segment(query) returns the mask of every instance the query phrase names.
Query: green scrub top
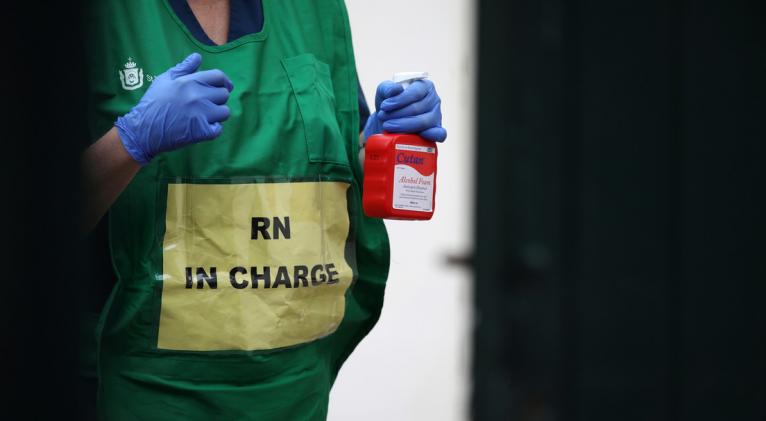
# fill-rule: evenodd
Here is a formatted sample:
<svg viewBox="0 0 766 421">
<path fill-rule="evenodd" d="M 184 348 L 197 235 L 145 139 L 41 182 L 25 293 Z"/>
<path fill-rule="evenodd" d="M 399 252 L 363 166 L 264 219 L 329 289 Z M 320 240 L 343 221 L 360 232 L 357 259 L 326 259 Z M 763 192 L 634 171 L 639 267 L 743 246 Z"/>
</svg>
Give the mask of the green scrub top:
<svg viewBox="0 0 766 421">
<path fill-rule="evenodd" d="M 247 35 L 220 46 L 203 45 L 192 36 L 165 0 L 93 0 L 88 11 L 90 135 L 97 139 L 137 103 L 155 77 L 193 52 L 202 54 L 202 69 L 221 68 L 235 85 L 228 103 L 232 114 L 219 138 L 160 155 L 140 171 L 109 211 L 110 252 L 118 280 L 100 317 L 96 333 L 100 416 L 110 420 L 320 420 L 326 418 L 329 391 L 342 363 L 377 321 L 382 305 L 389 258 L 388 240 L 382 221 L 365 217 L 361 210 L 362 173 L 357 158 L 358 121 L 357 82 L 347 11 L 341 0 L 307 1 L 263 0 L 264 22 L 262 32 Z"/>
</svg>

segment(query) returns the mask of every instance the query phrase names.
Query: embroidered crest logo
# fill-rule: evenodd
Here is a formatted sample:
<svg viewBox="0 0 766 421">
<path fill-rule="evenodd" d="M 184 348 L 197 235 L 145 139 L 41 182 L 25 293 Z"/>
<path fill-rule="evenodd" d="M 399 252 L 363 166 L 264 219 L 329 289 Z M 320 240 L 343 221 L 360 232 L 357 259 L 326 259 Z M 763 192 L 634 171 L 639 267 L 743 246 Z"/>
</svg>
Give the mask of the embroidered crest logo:
<svg viewBox="0 0 766 421">
<path fill-rule="evenodd" d="M 129 57 L 124 69 L 119 71 L 119 74 L 123 89 L 128 90 L 134 90 L 143 86 L 143 81 L 144 77 L 142 68 L 137 68 L 137 64 Z"/>
</svg>

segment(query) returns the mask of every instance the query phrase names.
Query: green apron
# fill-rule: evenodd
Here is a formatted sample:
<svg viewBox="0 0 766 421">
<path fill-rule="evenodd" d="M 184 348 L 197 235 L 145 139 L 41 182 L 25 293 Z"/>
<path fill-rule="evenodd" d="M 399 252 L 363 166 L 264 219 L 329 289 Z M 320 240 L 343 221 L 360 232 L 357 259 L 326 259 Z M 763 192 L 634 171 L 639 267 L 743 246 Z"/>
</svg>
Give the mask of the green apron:
<svg viewBox="0 0 766 421">
<path fill-rule="evenodd" d="M 357 83 L 347 11 L 341 0 L 311 1 L 263 0 L 264 29 L 221 46 L 207 46 L 194 39 L 164 0 L 94 0 L 89 8 L 90 134 L 97 139 L 137 103 L 155 77 L 196 50 L 203 56 L 202 69 L 221 68 L 235 85 L 228 103 L 232 113 L 220 138 L 160 155 L 141 170 L 112 207 L 109 218 L 111 254 L 118 281 L 102 313 L 96 333 L 100 415 L 108 420 L 320 420 L 326 417 L 329 391 L 343 361 L 372 327 L 380 314 L 388 269 L 389 245 L 382 221 L 364 217 L 361 211 L 361 169 L 357 160 L 358 118 Z"/>
</svg>

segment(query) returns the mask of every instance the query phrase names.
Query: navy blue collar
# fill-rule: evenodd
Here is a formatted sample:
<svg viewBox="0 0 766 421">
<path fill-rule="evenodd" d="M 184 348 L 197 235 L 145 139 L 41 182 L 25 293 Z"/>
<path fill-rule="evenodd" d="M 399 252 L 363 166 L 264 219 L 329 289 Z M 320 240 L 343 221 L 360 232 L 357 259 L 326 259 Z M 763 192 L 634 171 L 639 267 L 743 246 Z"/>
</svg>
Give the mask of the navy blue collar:
<svg viewBox="0 0 766 421">
<path fill-rule="evenodd" d="M 264 20 L 263 9 L 261 0 L 230 0 L 230 17 L 228 37 L 227 42 L 233 41 L 243 36 L 254 33 L 260 32 L 263 28 Z M 170 5 L 178 17 L 196 39 L 203 44 L 212 46 L 216 45 L 205 33 L 188 4 L 186 0 L 168 0 Z"/>
</svg>

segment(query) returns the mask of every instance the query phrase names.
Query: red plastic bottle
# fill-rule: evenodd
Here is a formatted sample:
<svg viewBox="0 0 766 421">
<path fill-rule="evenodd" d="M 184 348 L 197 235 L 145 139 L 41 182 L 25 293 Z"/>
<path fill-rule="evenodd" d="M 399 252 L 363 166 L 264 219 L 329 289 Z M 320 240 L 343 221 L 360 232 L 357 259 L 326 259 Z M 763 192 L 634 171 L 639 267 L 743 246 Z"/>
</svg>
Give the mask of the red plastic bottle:
<svg viewBox="0 0 766 421">
<path fill-rule="evenodd" d="M 435 143 L 412 134 L 385 133 L 371 136 L 366 142 L 364 168 L 363 208 L 366 216 L 390 219 L 409 220 L 429 220 L 433 216 L 435 205 L 437 163 L 438 151 Z M 428 78 L 428 72 L 400 72 L 393 75 L 393 82 L 399 83 L 405 89 L 414 81 Z"/>
<path fill-rule="evenodd" d="M 390 219 L 409 220 L 429 220 L 433 216 L 435 205 L 437 165 L 438 150 L 435 143 L 411 134 L 397 134 L 385 133 L 370 136 L 365 147 L 363 201 L 364 212 L 367 216 Z"/>
</svg>

